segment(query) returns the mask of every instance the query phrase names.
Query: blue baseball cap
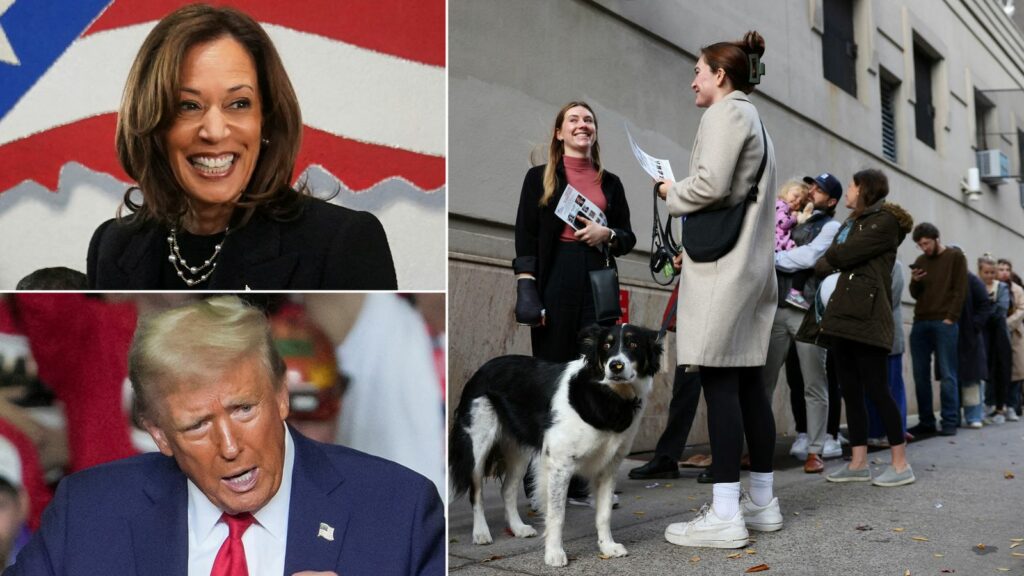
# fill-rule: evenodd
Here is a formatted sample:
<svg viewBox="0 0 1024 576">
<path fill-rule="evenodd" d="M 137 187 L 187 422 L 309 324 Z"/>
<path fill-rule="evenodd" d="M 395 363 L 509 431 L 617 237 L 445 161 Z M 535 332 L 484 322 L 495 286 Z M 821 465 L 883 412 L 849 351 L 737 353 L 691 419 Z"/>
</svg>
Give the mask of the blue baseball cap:
<svg viewBox="0 0 1024 576">
<path fill-rule="evenodd" d="M 838 200 L 843 196 L 843 188 L 841 183 L 836 177 L 829 173 L 825 172 L 815 177 L 808 176 L 804 177 L 803 181 L 808 184 L 816 184 L 831 197 Z"/>
</svg>

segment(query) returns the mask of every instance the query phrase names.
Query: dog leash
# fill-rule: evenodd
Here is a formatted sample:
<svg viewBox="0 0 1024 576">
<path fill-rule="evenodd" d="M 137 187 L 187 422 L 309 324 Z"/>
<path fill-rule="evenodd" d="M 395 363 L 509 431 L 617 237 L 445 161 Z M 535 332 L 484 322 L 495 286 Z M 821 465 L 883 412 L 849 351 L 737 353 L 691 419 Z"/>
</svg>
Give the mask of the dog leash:
<svg viewBox="0 0 1024 576">
<path fill-rule="evenodd" d="M 649 265 L 653 281 L 662 286 L 668 286 L 679 273 L 672 266 L 672 259 L 681 252 L 681 244 L 677 243 L 672 234 L 671 226 L 672 216 L 668 216 L 665 226 L 662 226 L 658 206 L 660 199 L 658 195 L 659 182 L 655 182 L 653 190 L 653 223 L 651 253 Z M 663 282 L 660 277 L 668 278 Z"/>
</svg>

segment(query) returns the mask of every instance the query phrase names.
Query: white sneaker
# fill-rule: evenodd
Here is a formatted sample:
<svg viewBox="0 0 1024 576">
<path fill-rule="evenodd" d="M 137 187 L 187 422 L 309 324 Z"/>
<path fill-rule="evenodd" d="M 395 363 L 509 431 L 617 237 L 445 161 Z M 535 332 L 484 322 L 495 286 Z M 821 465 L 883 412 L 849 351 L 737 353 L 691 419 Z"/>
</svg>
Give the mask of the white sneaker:
<svg viewBox="0 0 1024 576">
<path fill-rule="evenodd" d="M 968 424 L 969 429 L 970 428 L 975 429 L 980 429 L 983 427 L 983 423 L 980 421 L 973 421 Z"/>
<path fill-rule="evenodd" d="M 712 507 L 705 503 L 698 513 L 697 517 L 690 521 L 670 524 L 665 531 L 665 538 L 668 542 L 681 546 L 720 548 L 740 548 L 746 546 L 749 541 L 749 534 L 744 522 L 742 509 L 738 510 L 731 519 L 723 520 L 716 515 Z"/>
<path fill-rule="evenodd" d="M 744 491 L 741 495 L 740 506 L 744 522 L 748 530 L 753 530 L 765 532 L 779 531 L 782 527 L 783 519 L 777 497 L 773 497 L 771 501 L 765 506 L 759 506 L 752 501 L 748 493 Z"/>
<path fill-rule="evenodd" d="M 837 439 L 841 446 L 842 445 L 847 445 L 849 444 L 849 440 L 839 432 L 838 434 L 837 432 Z"/>
<path fill-rule="evenodd" d="M 1000 425 L 1005 423 L 1006 419 L 1004 415 L 999 413 L 994 412 L 994 413 L 986 417 L 983 421 L 987 424 Z"/>
<path fill-rule="evenodd" d="M 1015 409 L 1011 407 L 1006 408 L 1006 413 L 1005 417 L 1007 421 L 1014 422 L 1020 421 L 1020 417 L 1017 413 Z"/>
<path fill-rule="evenodd" d="M 822 452 L 822 458 L 828 459 L 842 456 L 842 446 L 840 442 L 835 439 L 832 435 L 826 435 L 826 437 Z"/>
<path fill-rule="evenodd" d="M 806 460 L 808 447 L 809 443 L 809 439 L 806 433 L 799 433 L 790 450 L 789 454 L 799 460 Z"/>
</svg>

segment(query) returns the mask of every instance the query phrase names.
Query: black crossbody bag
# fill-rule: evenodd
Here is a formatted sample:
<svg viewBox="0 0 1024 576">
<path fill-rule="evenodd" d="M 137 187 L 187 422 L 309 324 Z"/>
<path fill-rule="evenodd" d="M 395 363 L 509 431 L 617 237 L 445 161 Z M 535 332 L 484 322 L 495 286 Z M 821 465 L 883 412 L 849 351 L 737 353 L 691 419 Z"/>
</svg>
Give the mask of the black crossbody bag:
<svg viewBox="0 0 1024 576">
<path fill-rule="evenodd" d="M 613 322 L 621 318 L 621 309 L 619 301 L 619 285 L 617 269 L 613 263 L 607 245 L 602 245 L 602 252 L 605 258 L 605 268 L 589 271 L 595 312 L 595 321 L 600 324 Z"/>
<path fill-rule="evenodd" d="M 766 167 L 767 155 L 767 141 L 766 134 L 762 121 L 761 125 L 765 151 L 757 175 L 744 200 L 730 207 L 699 210 L 687 215 L 682 225 L 681 242 L 688 256 L 693 262 L 709 262 L 716 261 L 730 252 L 736 244 L 742 225 L 747 205 L 756 201 L 758 193 L 758 184 Z"/>
</svg>

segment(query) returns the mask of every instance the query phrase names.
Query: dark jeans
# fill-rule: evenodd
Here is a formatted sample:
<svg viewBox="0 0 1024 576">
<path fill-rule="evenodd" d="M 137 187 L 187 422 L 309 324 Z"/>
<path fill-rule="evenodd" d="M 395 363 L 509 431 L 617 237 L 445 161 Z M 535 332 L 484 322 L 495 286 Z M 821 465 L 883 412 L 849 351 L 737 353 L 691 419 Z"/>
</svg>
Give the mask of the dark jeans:
<svg viewBox="0 0 1024 576">
<path fill-rule="evenodd" d="M 789 350 L 785 362 L 786 379 L 790 389 L 790 404 L 794 419 L 795 427 L 797 433 L 807 433 L 806 401 L 804 395 L 804 384 L 803 377 L 796 349 L 795 339 Z"/>
<path fill-rule="evenodd" d="M 931 354 L 935 355 L 940 377 L 941 424 L 943 429 L 956 429 L 959 424 L 958 345 L 958 324 L 947 324 L 940 320 L 914 321 L 910 336 L 910 343 L 916 396 L 921 426 L 932 428 L 936 426 L 932 397 Z"/>
<path fill-rule="evenodd" d="M 708 409 L 708 423 L 712 457 L 711 472 L 716 483 L 727 483 L 740 482 L 740 459 L 742 454 L 744 435 L 749 449 L 752 472 L 772 472 L 775 437 L 775 423 L 763 376 L 764 367 L 709 367 L 701 366 L 700 371 L 701 382 Z"/>
<path fill-rule="evenodd" d="M 836 439 L 838 439 L 842 411 L 842 404 L 841 386 L 838 377 L 835 362 L 834 355 L 831 351 L 827 354 L 826 367 L 826 374 L 828 385 L 828 396 L 829 400 L 828 417 L 826 431 Z"/>
<path fill-rule="evenodd" d="M 902 431 L 906 431 L 906 401 L 905 386 L 902 374 L 902 354 L 888 355 L 888 386 L 890 394 L 895 402 L 900 413 Z M 874 403 L 870 399 L 867 403 L 868 419 L 868 438 L 881 438 L 885 433 L 883 422 L 880 414 Z"/>
<path fill-rule="evenodd" d="M 659 438 L 655 452 L 655 457 L 665 456 L 674 460 L 679 460 L 685 448 L 687 438 L 693 422 L 700 398 L 701 380 L 698 372 L 685 372 L 685 366 L 676 366 L 674 378 L 672 398 L 669 407 L 668 418 L 665 429 Z"/>
</svg>

